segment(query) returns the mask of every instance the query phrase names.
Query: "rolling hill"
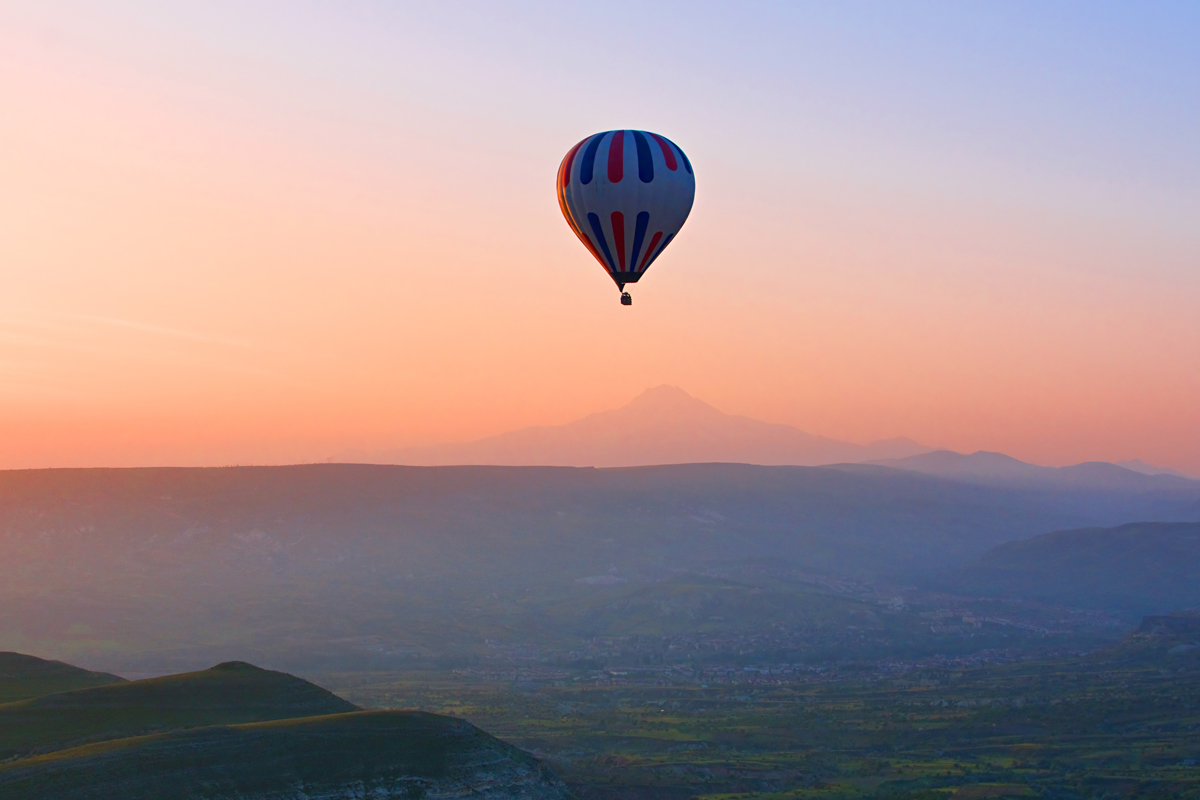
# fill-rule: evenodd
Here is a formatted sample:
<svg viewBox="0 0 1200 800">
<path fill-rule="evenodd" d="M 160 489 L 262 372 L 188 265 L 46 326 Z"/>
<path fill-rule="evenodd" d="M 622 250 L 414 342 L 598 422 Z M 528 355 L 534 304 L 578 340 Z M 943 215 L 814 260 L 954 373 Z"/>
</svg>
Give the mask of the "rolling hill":
<svg viewBox="0 0 1200 800">
<path fill-rule="evenodd" d="M 51 661 L 13 652 L 0 652 L 0 704 L 8 703 L 47 694 L 123 682 L 122 678 L 111 674 L 86 670 L 58 661 Z"/>
<path fill-rule="evenodd" d="M 566 800 L 571 796 L 564 784 L 529 755 L 460 720 L 420 712 L 389 711 L 352 713 L 251 724 L 211 727 L 106 742 L 0 765 L 0 795 L 9 800 L 111 800 L 199 799 L 278 800 L 285 798 L 424 798 L 526 798 L 530 800 Z"/>
<path fill-rule="evenodd" d="M 295 677 L 234 661 L 199 672 L 78 689 L 0 705 L 0 797 L 10 800 L 53 797 L 59 800 L 118 797 L 127 800 L 194 797 L 263 800 L 297 797 L 372 797 L 387 798 L 490 797 L 568 798 L 566 787 L 534 758 L 460 720 L 419 712 L 365 712 L 319 687 Z M 34 674 L 94 675 L 83 670 L 16 654 L 4 654 L 3 663 L 13 663 Z"/>
<path fill-rule="evenodd" d="M 1144 614 L 1160 614 L 1181 609 L 1200 607 L 1200 523 L 1135 523 L 1112 528 L 1094 528 L 1054 532 L 1023 541 L 1005 543 L 985 553 L 973 563 L 935 581 L 933 585 L 953 591 L 978 595 L 1031 599 L 1064 605 L 1117 609 Z"/>
<path fill-rule="evenodd" d="M 130 681 L 42 696 L 0 706 L 0 761 L 21 754 L 56 751 L 73 744 L 134 736 L 153 732 L 220 724 L 241 723 L 339 713 L 358 710 L 352 704 L 311 683 L 283 673 L 264 670 L 245 663 L 231 662 L 203 671 L 137 681 Z"/>
<path fill-rule="evenodd" d="M 812 465 L 859 462 L 912 455 L 930 449 L 903 437 L 863 445 L 844 442 L 808 433 L 792 426 L 762 422 L 748 417 L 726 414 L 676 387 L 663 385 L 646 391 L 625 406 L 614 410 L 595 413 L 566 425 L 533 427 L 469 442 L 406 449 L 374 454 L 362 460 L 381 463 L 432 466 L 447 465 L 577 466 L 614 467 L 713 462 L 776 465 Z"/>
</svg>

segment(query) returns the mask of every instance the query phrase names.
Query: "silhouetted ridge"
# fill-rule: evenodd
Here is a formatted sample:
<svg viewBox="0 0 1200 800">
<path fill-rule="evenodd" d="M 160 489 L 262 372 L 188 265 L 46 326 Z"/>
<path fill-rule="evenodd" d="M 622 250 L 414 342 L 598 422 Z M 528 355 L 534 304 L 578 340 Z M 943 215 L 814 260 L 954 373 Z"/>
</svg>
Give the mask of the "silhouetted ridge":
<svg viewBox="0 0 1200 800">
<path fill-rule="evenodd" d="M 243 661 L 230 661 L 218 664 L 208 670 L 210 672 L 254 672 L 259 673 L 267 671 Z"/>
<path fill-rule="evenodd" d="M 100 672 L 93 672 L 58 661 L 46 660 L 32 656 L 13 652 L 0 652 L 0 703 L 6 703 L 42 695 L 120 682 L 124 680 L 118 676 Z"/>
<path fill-rule="evenodd" d="M 127 708 L 143 706 L 159 709 L 254 709 L 273 714 L 262 719 L 335 713 L 357 710 L 355 706 L 314 684 L 286 673 L 266 670 L 244 662 L 228 662 L 206 670 L 74 691 L 26 700 L 28 707 L 55 708 L 93 708 L 106 707 Z"/>
</svg>

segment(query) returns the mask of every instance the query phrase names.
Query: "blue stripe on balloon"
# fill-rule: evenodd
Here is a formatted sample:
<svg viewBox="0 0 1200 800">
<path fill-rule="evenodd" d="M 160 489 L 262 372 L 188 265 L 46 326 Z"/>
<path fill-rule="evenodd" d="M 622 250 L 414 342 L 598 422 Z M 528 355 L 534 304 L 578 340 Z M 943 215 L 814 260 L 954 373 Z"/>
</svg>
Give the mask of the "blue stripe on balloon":
<svg viewBox="0 0 1200 800">
<path fill-rule="evenodd" d="M 589 211 L 587 217 L 601 249 L 610 267 L 610 271 L 615 272 L 616 270 L 598 215 Z"/>
<path fill-rule="evenodd" d="M 632 254 L 630 262 L 630 271 L 635 271 L 646 231 L 648 227 L 649 213 L 645 211 L 640 211 L 636 218 L 636 223 Z"/>
<path fill-rule="evenodd" d="M 667 236 L 659 247 L 657 251 L 643 269 L 643 270 L 648 269 L 659 256 L 672 240 L 675 234 L 674 233 Z"/>
<path fill-rule="evenodd" d="M 653 162 L 649 145 L 643 133 L 636 130 L 632 132 L 635 140 L 638 159 L 639 177 L 643 183 L 649 183 L 653 181 L 654 175 Z"/>
<path fill-rule="evenodd" d="M 580 169 L 580 182 L 585 185 L 590 184 L 593 178 L 594 166 L 598 149 L 602 140 L 607 132 L 595 135 L 585 150 L 583 159 Z"/>
<path fill-rule="evenodd" d="M 684 163 L 686 169 L 689 174 L 694 174 L 689 160 L 685 153 L 672 141 L 668 140 L 673 147 L 678 151 Z"/>
</svg>

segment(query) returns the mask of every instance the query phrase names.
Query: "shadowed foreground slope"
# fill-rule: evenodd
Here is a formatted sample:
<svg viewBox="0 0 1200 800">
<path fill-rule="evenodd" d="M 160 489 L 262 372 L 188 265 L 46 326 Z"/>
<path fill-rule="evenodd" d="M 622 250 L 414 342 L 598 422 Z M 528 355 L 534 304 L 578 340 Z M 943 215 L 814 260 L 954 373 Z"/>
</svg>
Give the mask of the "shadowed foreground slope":
<svg viewBox="0 0 1200 800">
<path fill-rule="evenodd" d="M 201 671 L 61 693 L 0 705 L 0 760 L 21 754 L 44 753 L 88 742 L 218 724 L 244 723 L 356 711 L 358 707 L 315 685 L 285 673 L 264 670 L 241 662 L 231 662 Z"/>
<path fill-rule="evenodd" d="M 107 673 L 90 671 L 58 661 L 53 661 L 13 652 L 0 652 L 0 704 L 7 703 L 53 693 L 123 682 L 122 678 Z"/>
<path fill-rule="evenodd" d="M 9 800 L 82 800 L 118 798 L 125 800 L 188 800 L 192 798 L 255 800 L 370 798 L 506 798 L 535 800 L 570 797 L 566 787 L 531 756 L 460 720 L 419 712 L 359 712 L 321 717 L 199 729 L 95 744 L 0 766 L 0 795 Z"/>
</svg>

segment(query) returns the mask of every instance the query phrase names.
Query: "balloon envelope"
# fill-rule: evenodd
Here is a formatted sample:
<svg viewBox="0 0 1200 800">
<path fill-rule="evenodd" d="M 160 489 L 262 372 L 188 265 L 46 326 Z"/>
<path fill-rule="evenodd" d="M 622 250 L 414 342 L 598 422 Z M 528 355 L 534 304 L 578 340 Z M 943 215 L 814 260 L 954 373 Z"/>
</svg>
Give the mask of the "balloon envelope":
<svg viewBox="0 0 1200 800">
<path fill-rule="evenodd" d="M 638 280 L 678 233 L 689 215 L 695 195 L 695 182 L 690 161 L 674 143 L 658 134 L 634 130 L 618 130 L 593 134 L 575 145 L 564 158 L 558 172 L 557 189 L 560 206 L 568 224 L 619 287 Z"/>
</svg>

